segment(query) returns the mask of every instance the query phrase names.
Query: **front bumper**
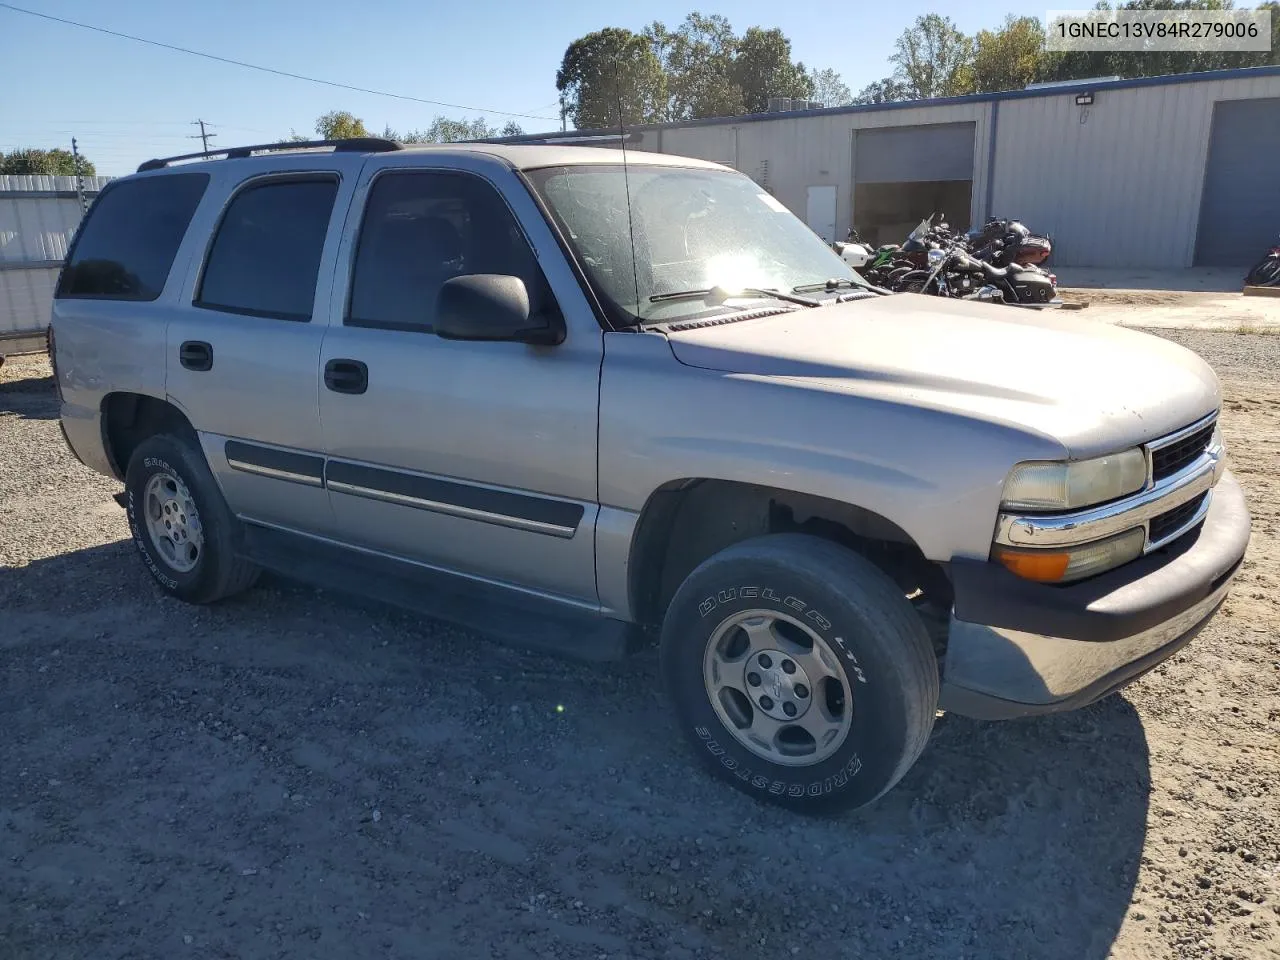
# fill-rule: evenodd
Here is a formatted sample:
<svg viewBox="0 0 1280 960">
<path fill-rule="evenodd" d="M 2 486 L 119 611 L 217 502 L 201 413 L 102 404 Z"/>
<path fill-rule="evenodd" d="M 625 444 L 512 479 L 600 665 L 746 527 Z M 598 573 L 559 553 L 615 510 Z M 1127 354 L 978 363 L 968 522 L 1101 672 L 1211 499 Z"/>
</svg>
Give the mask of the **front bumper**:
<svg viewBox="0 0 1280 960">
<path fill-rule="evenodd" d="M 1228 471 L 1215 486 L 1202 526 L 1165 547 L 1099 577 L 1066 586 L 1041 585 L 1016 577 L 996 563 L 956 559 L 951 566 L 955 594 L 940 704 L 943 709 L 980 719 L 1002 719 L 1074 709 L 1096 701 L 1152 669 L 1186 645 L 1212 617 L 1225 598 L 1244 557 L 1250 534 L 1250 517 L 1241 487 Z"/>
</svg>

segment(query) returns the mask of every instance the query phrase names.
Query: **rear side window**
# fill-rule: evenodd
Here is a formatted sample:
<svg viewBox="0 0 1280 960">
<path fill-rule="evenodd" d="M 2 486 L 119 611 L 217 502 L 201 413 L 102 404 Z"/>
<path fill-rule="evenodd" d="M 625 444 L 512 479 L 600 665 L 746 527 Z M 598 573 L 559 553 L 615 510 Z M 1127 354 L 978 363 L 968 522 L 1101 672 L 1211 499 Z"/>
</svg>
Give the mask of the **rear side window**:
<svg viewBox="0 0 1280 960">
<path fill-rule="evenodd" d="M 336 179 L 328 177 L 272 181 L 248 187 L 237 194 L 226 209 L 210 250 L 195 304 L 200 307 L 260 317 L 297 321 L 311 320 L 321 255 L 338 187 Z"/>
<path fill-rule="evenodd" d="M 60 299 L 70 298 L 151 301 L 160 297 L 180 244 L 210 179 L 206 173 L 186 173 L 147 177 L 108 185 L 92 206 L 70 252 L 55 295 Z"/>
</svg>

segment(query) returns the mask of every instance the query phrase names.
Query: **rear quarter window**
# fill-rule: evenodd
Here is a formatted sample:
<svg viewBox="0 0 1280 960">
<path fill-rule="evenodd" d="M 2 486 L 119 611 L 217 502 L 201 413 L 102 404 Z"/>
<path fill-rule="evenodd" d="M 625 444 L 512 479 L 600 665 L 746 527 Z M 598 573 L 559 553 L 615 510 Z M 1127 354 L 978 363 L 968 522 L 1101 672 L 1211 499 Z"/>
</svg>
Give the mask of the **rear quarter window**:
<svg viewBox="0 0 1280 960">
<path fill-rule="evenodd" d="M 127 180 L 108 185 L 93 204 L 68 256 L 55 296 L 60 299 L 95 299 L 149 301 L 157 299 L 164 288 L 179 247 L 210 179 L 206 173 L 184 173 Z"/>
</svg>

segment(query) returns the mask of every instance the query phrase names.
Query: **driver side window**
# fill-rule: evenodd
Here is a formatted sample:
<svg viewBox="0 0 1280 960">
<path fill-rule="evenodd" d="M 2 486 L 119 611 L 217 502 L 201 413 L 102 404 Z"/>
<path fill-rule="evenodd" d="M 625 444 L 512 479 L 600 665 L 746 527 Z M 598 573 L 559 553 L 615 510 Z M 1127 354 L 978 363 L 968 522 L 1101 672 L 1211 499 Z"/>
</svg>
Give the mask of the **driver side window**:
<svg viewBox="0 0 1280 960">
<path fill-rule="evenodd" d="M 471 174 L 449 172 L 400 171 L 381 174 L 370 188 L 357 244 L 350 298 L 344 325 L 424 332 L 432 332 L 436 299 L 444 282 L 454 277 L 475 274 L 510 274 L 525 281 L 534 315 L 556 310 L 555 302 L 533 252 L 502 197 L 490 184 Z"/>
</svg>

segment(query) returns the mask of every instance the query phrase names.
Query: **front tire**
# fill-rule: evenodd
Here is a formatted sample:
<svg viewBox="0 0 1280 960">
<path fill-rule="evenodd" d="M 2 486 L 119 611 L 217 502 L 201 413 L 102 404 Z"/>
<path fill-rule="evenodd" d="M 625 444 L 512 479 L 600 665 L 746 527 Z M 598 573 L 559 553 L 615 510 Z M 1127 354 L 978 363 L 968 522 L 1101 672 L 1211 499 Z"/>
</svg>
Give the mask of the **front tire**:
<svg viewBox="0 0 1280 960">
<path fill-rule="evenodd" d="M 871 803 L 898 782 L 922 752 L 931 731 L 938 701 L 938 666 L 926 628 L 899 588 L 871 562 L 832 542 L 801 534 L 779 534 L 755 538 L 728 548 L 701 564 L 678 589 L 664 620 L 661 642 L 661 667 L 683 732 L 710 771 L 752 796 L 808 813 L 854 808 Z"/>
<path fill-rule="evenodd" d="M 237 555 L 235 548 L 236 518 L 229 510 L 198 446 L 191 440 L 168 435 L 156 435 L 142 442 L 131 456 L 125 477 L 127 515 L 133 540 L 154 579 L 166 593 L 188 603 L 207 604 L 249 589 L 260 574 L 257 566 Z"/>
</svg>

